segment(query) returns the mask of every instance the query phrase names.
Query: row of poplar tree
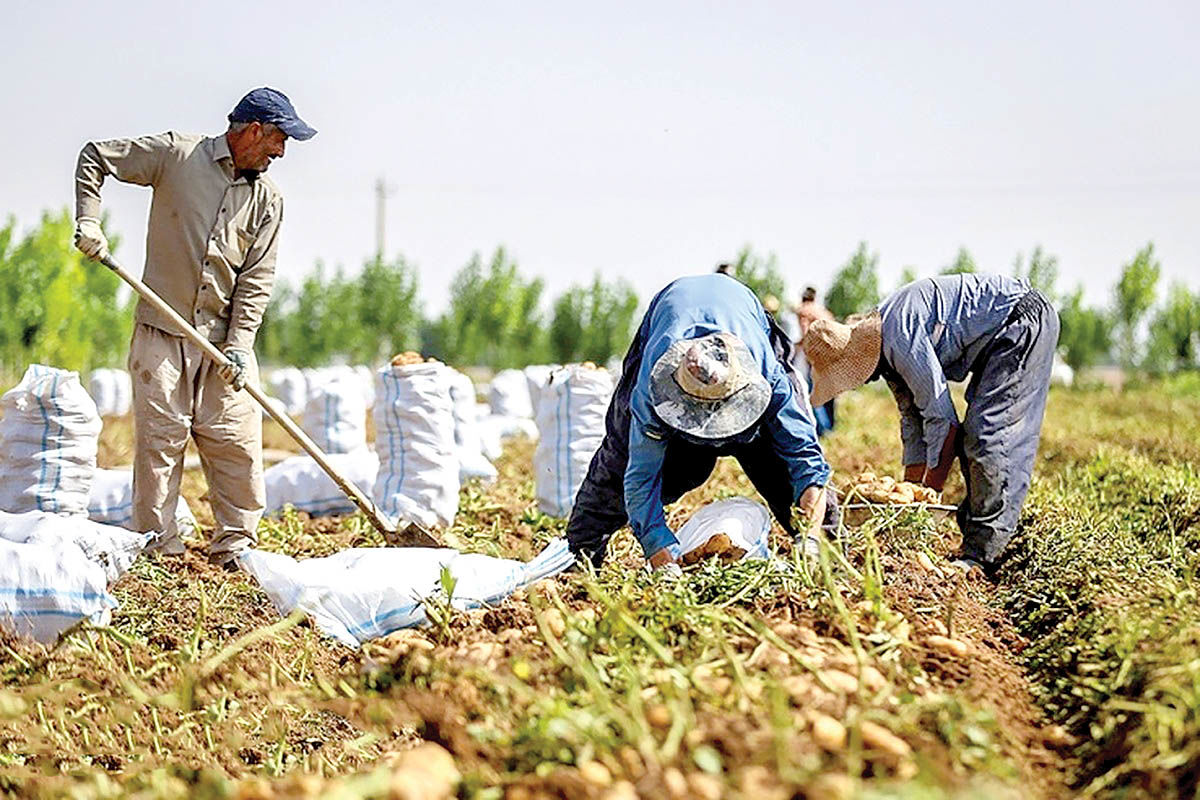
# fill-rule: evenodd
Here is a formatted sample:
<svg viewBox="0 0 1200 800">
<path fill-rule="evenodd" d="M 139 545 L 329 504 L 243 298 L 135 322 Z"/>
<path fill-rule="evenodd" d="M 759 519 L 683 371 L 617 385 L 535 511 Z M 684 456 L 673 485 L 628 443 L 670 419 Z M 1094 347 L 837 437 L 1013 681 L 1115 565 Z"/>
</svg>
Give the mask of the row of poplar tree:
<svg viewBox="0 0 1200 800">
<path fill-rule="evenodd" d="M 543 362 L 606 361 L 625 352 L 637 322 L 640 300 L 628 282 L 598 276 L 548 301 L 542 279 L 522 276 L 518 264 L 501 248 L 487 260 L 475 255 L 452 279 L 448 309 L 436 317 L 423 314 L 416 269 L 401 258 L 368 261 L 357 274 L 328 273 L 319 265 L 295 287 L 284 281 L 278 283 L 257 342 L 260 359 L 267 364 L 317 366 L 341 361 L 376 364 L 400 351 L 416 350 L 454 364 L 501 368 Z M 0 229 L 0 369 L 11 378 L 33 361 L 82 371 L 123 363 L 132 326 L 133 301 L 113 273 L 89 263 L 72 247 L 72 219 L 66 211 L 44 215 L 39 224 L 21 236 L 13 219 Z M 1156 373 L 1200 368 L 1200 293 L 1175 283 L 1160 301 L 1161 266 L 1150 243 L 1125 264 L 1107 307 L 1085 305 L 1082 287 L 1059 291 L 1057 258 L 1037 247 L 1026 257 L 1019 254 L 1011 270 L 1045 292 L 1058 306 L 1062 323 L 1060 351 L 1073 368 L 1112 363 Z M 836 273 L 824 299 L 839 319 L 871 308 L 880 301 L 879 254 L 862 242 Z M 775 256 L 760 256 L 747 246 L 729 262 L 729 272 L 750 286 L 764 301 L 794 299 Z M 973 272 L 978 267 L 964 247 L 941 273 Z M 915 268 L 904 269 L 901 284 L 919 277 Z M 696 265 L 699 273 L 712 265 Z"/>
</svg>

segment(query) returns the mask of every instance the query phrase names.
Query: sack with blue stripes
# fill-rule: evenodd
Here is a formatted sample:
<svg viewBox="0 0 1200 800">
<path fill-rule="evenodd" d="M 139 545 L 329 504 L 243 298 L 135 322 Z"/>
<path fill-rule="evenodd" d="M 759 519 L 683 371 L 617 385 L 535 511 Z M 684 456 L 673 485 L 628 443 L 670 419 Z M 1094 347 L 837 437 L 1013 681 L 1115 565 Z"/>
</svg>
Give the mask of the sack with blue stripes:
<svg viewBox="0 0 1200 800">
<path fill-rule="evenodd" d="M 354 513 L 356 506 L 317 463 L 311 456 L 301 455 L 289 458 L 267 469 L 264 474 L 267 514 L 278 514 L 288 505 L 314 516 Z M 372 450 L 364 448 L 354 453 L 328 455 L 329 464 L 368 496 L 378 475 L 379 457 Z"/>
<path fill-rule="evenodd" d="M 436 361 L 398 366 L 389 365 L 378 370 L 374 414 L 376 430 L 376 449 L 380 463 L 372 498 L 379 509 L 394 520 L 416 522 L 428 528 L 450 527 L 457 512 L 460 486 L 458 457 L 455 444 L 455 425 L 450 386 L 450 368 Z"/>
<path fill-rule="evenodd" d="M 360 380 L 349 367 L 325 373 L 328 377 L 309 382 L 306 402 L 300 426 L 325 453 L 331 454 L 356 452 L 366 447 L 366 404 Z"/>
<path fill-rule="evenodd" d="M 548 515 L 565 518 L 569 516 L 578 490 L 586 474 L 591 461 L 605 434 L 605 417 L 615 383 L 608 370 L 590 365 L 569 365 L 552 373 L 546 386 L 540 391 L 536 420 L 540 436 L 534 456 L 536 492 L 539 509 Z"/>
<path fill-rule="evenodd" d="M 12 512 L 43 511 L 86 516 L 90 489 L 96 465 L 98 438 L 102 423 L 95 403 L 82 385 L 77 373 L 40 365 L 30 365 L 19 384 L 0 398 L 0 510 Z"/>
<path fill-rule="evenodd" d="M 565 570 L 575 561 L 564 538 L 553 539 L 535 559 L 525 562 L 441 548 L 352 548 L 327 557 L 296 560 L 286 555 L 250 549 L 238 556 L 242 567 L 256 579 L 281 614 L 286 615 L 298 607 L 313 617 L 321 631 L 352 647 L 402 628 L 425 624 L 427 600 L 450 604 L 456 609 L 469 609 L 501 601 L 515 590 Z M 452 581 L 442 581 L 444 569 Z M 452 587 L 447 597 L 446 586 Z"/>
<path fill-rule="evenodd" d="M 94 475 L 88 503 L 88 518 L 92 521 L 131 529 L 132 519 L 132 472 L 128 470 L 98 468 Z M 176 504 L 176 511 L 172 523 L 175 529 L 167 531 L 166 539 L 189 538 L 197 533 L 197 522 L 184 497 L 180 495 Z"/>
<path fill-rule="evenodd" d="M 79 547 L 69 543 L 54 545 L 32 542 L 16 542 L 0 539 L 0 628 L 45 644 L 53 643 L 62 632 L 84 619 L 98 625 L 108 624 L 117 602 L 107 591 L 107 577 L 104 569 L 97 563 L 89 559 Z"/>
<path fill-rule="evenodd" d="M 137 557 L 157 534 L 151 533 L 137 533 L 118 526 L 100 523 L 78 516 L 69 516 L 35 511 L 15 514 L 0 511 L 0 540 L 15 543 L 36 544 L 57 550 L 68 546 L 79 549 L 91 561 L 101 567 L 110 583 L 116 581 L 130 568 Z"/>
</svg>

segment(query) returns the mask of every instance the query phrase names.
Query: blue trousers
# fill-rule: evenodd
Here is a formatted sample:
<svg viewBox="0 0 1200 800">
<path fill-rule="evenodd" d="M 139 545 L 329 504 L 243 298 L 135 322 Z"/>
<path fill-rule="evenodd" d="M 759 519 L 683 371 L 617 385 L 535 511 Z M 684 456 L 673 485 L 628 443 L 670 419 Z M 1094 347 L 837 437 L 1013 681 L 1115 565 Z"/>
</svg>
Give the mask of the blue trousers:
<svg viewBox="0 0 1200 800">
<path fill-rule="evenodd" d="M 959 451 L 967 497 L 957 510 L 957 520 L 963 535 L 963 555 L 991 567 L 1014 536 L 1035 463 L 1050 380 L 1051 369 L 1059 335 L 1059 320 L 1056 312 L 1042 293 L 1034 289 L 1017 303 L 1003 327 L 976 362 L 966 394 L 967 405 Z"/>
</svg>

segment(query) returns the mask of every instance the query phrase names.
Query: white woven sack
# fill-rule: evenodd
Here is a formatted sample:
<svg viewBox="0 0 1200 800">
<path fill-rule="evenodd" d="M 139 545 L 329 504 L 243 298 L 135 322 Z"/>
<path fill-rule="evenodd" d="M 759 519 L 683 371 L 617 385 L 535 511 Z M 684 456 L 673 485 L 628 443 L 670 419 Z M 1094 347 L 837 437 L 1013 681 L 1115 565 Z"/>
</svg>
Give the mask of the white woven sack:
<svg viewBox="0 0 1200 800">
<path fill-rule="evenodd" d="M 0 541 L 0 626 L 45 644 L 53 643 L 61 633 L 84 618 L 99 626 L 111 622 L 111 611 L 118 605 L 106 588 L 107 577 L 103 568 L 88 558 L 79 547 L 68 543 L 49 544 Z"/>
<path fill-rule="evenodd" d="M 476 397 L 474 384 L 466 374 L 447 367 L 447 376 L 449 381 L 455 428 L 455 442 L 459 463 L 460 483 L 472 479 L 480 479 L 486 482 L 494 481 L 498 475 L 497 470 L 483 451 L 482 433 L 476 411 Z"/>
<path fill-rule="evenodd" d="M 94 475 L 88 502 L 88 518 L 95 522 L 119 526 L 132 530 L 132 472 L 128 470 L 114 470 L 97 468 Z M 182 494 L 177 501 L 174 521 L 175 531 L 167 530 L 165 539 L 174 539 L 176 531 L 181 538 L 193 537 L 197 531 L 197 522 Z"/>
<path fill-rule="evenodd" d="M 366 446 L 366 408 L 360 383 L 352 370 L 348 372 L 329 372 L 333 379 L 309 383 L 309 390 L 301 424 L 303 429 L 325 453 L 348 453 L 360 450 Z"/>
<path fill-rule="evenodd" d="M 120 369 L 100 368 L 92 371 L 89 377 L 89 392 L 97 407 L 100 417 L 114 417 L 123 416 L 129 413 L 132 405 L 132 383 L 129 373 Z"/>
<path fill-rule="evenodd" d="M 759 503 L 745 497 L 736 497 L 711 503 L 695 512 L 680 528 L 676 533 L 681 553 L 686 554 L 708 542 L 712 537 L 722 533 L 729 537 L 732 544 L 746 552 L 743 558 L 766 558 L 768 554 L 768 538 L 771 522 L 769 510 Z"/>
<path fill-rule="evenodd" d="M 562 366 L 558 364 L 551 365 L 528 365 L 522 371 L 525 377 L 531 400 L 531 406 L 535 416 L 539 405 L 541 391 L 548 385 L 551 374 Z"/>
<path fill-rule="evenodd" d="M 380 510 L 395 518 L 417 522 L 427 527 L 450 526 L 457 512 L 460 485 L 454 435 L 455 427 L 448 369 L 437 361 L 407 366 L 386 366 L 377 373 L 376 402 L 374 414 L 380 469 L 374 486 L 373 499 Z"/>
<path fill-rule="evenodd" d="M 353 513 L 357 507 L 313 459 L 306 455 L 289 458 L 267 469 L 264 475 L 266 494 L 266 514 L 280 513 L 287 505 L 315 516 Z M 369 496 L 380 466 L 378 457 L 371 449 L 364 448 L 352 453 L 328 455 L 328 461 L 340 474 Z"/>
<path fill-rule="evenodd" d="M 0 397 L 0 409 L 4 413 L 0 423 L 0 510 L 18 512 L 38 510 L 62 513 L 86 515 L 90 486 L 96 465 L 97 443 L 102 424 L 95 403 L 82 386 L 77 373 L 39 365 L 30 365 L 18 385 Z"/>
<path fill-rule="evenodd" d="M 34 511 L 18 514 L 0 513 L 0 539 L 16 543 L 39 544 L 57 549 L 61 546 L 73 546 L 81 550 L 87 558 L 103 568 L 107 581 L 113 582 L 121 577 L 156 534 L 133 532 L 121 527 L 95 522 L 79 516 L 69 516 Z"/>
<path fill-rule="evenodd" d="M 304 373 L 299 369 L 292 366 L 272 370 L 268 378 L 268 389 L 271 395 L 281 401 L 289 415 L 298 415 L 303 412 L 307 399 L 307 379 Z"/>
<path fill-rule="evenodd" d="M 506 369 L 497 373 L 491 380 L 488 396 L 493 415 L 530 419 L 534 414 L 527 380 L 523 372 L 516 369 Z"/>
<path fill-rule="evenodd" d="M 558 517 L 568 517 L 573 506 L 576 493 L 586 474 L 591 461 L 605 434 L 605 417 L 614 386 L 611 374 L 605 369 L 571 365 L 553 373 L 546 388 L 542 390 L 536 421 L 540 436 L 534 456 L 535 481 L 538 506 L 544 513 Z"/>
<path fill-rule="evenodd" d="M 462 553 L 448 548 L 359 548 L 344 550 L 327 557 L 297 561 L 289 556 L 252 549 L 239 555 L 240 564 L 257 580 L 281 614 L 286 615 L 298 607 L 313 616 L 322 631 L 351 647 L 405 627 L 423 624 L 426 620 L 424 599 L 442 595 L 440 583 L 443 567 L 456 579 L 450 604 L 462 610 L 500 601 L 517 589 L 560 572 L 575 561 L 563 538 L 557 538 L 529 563 L 477 554 Z"/>
<path fill-rule="evenodd" d="M 366 409 L 370 410 L 373 408 L 375 400 L 375 373 L 373 369 L 366 365 L 354 365 L 352 369 L 360 387 Z"/>
</svg>

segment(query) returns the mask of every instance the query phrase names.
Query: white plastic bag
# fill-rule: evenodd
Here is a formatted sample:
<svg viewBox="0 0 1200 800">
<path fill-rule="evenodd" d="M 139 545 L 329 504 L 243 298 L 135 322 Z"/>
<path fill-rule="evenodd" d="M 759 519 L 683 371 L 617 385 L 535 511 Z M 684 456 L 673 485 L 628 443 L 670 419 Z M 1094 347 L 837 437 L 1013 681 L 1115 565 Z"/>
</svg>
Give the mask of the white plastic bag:
<svg viewBox="0 0 1200 800">
<path fill-rule="evenodd" d="M 379 371 L 374 414 L 380 466 L 372 497 L 381 511 L 395 518 L 419 523 L 426 527 L 450 526 L 457 512 L 460 485 L 454 435 L 455 426 L 447 367 L 435 361 L 406 366 L 386 366 Z"/>
<path fill-rule="evenodd" d="M 266 513 L 273 514 L 280 512 L 288 505 L 315 516 L 353 513 L 357 507 L 313 459 L 306 455 L 290 457 L 267 469 L 264 475 L 266 495 Z M 368 496 L 377 477 L 380 460 L 374 451 L 364 448 L 353 453 L 328 455 L 328 461 L 338 471 Z"/>
<path fill-rule="evenodd" d="M 540 435 L 534 457 L 536 491 L 539 509 L 552 516 L 569 517 L 575 497 L 591 462 L 605 435 L 605 417 L 614 387 L 611 375 L 606 369 L 573 365 L 556 370 L 541 393 L 536 420 Z"/>
<path fill-rule="evenodd" d="M 309 383 L 308 395 L 302 419 L 302 428 L 325 453 L 348 453 L 360 450 L 366 446 L 366 407 L 360 382 L 349 367 L 340 371 L 323 373 L 333 377 Z"/>
<path fill-rule="evenodd" d="M 489 392 L 489 401 L 493 415 L 530 419 L 534 414 L 527 380 L 523 372 L 516 369 L 506 369 L 497 373 L 491 380 Z"/>
<path fill-rule="evenodd" d="M 16 542 L 0 539 L 0 626 L 45 644 L 53 643 L 60 633 L 85 618 L 98 625 L 108 624 L 117 602 L 107 591 L 105 571 L 100 565 L 88 559 L 79 547 L 68 543 L 51 544 Z"/>
<path fill-rule="evenodd" d="M 736 497 L 711 503 L 695 512 L 680 528 L 676 533 L 681 553 L 685 555 L 707 543 L 711 538 L 719 534 L 728 536 L 732 545 L 745 551 L 743 558 L 768 558 L 768 536 L 771 524 L 771 515 L 767 508 L 757 502 L 745 497 Z"/>
<path fill-rule="evenodd" d="M 300 369 L 293 367 L 285 367 L 272 370 L 268 378 L 268 389 L 271 395 L 280 400 L 286 409 L 289 415 L 298 415 L 303 412 L 307 399 L 307 379 L 304 373 Z"/>
<path fill-rule="evenodd" d="M 132 383 L 129 373 L 121 369 L 99 368 L 92 371 L 89 377 L 89 388 L 90 394 L 96 404 L 100 417 L 111 417 L 124 416 L 130 412 L 132 401 Z"/>
<path fill-rule="evenodd" d="M 90 492 L 87 512 L 89 520 L 131 529 L 132 517 L 132 472 L 128 470 L 111 470 L 98 468 L 95 472 Z M 197 521 L 182 494 L 177 501 L 174 521 L 177 534 L 185 539 L 197 532 Z M 174 539 L 176 533 L 168 530 L 165 538 Z"/>
<path fill-rule="evenodd" d="M 77 373 L 39 365 L 30 365 L 18 385 L 0 397 L 3 416 L 0 420 L 0 511 L 19 512 L 36 510 L 86 515 L 90 486 L 96 465 L 97 443 L 102 424 L 94 401 L 82 386 Z"/>
<path fill-rule="evenodd" d="M 450 603 L 456 608 L 466 609 L 501 600 L 519 588 L 567 569 L 574 560 L 563 538 L 550 542 L 542 552 L 529 563 L 440 548 L 358 548 L 341 551 L 331 556 L 297 561 L 289 556 L 252 549 L 239 555 L 240 564 L 257 580 L 281 614 L 286 615 L 298 607 L 314 617 L 321 631 L 352 647 L 396 630 L 425 622 L 424 599 L 439 596 L 443 566 L 447 568 L 455 581 Z"/>
<path fill-rule="evenodd" d="M 365 408 L 370 411 L 373 408 L 375 400 L 375 371 L 370 367 L 366 365 L 354 365 L 352 369 L 357 380 L 363 397 Z"/>
<path fill-rule="evenodd" d="M 35 511 L 15 514 L 0 511 L 0 539 L 17 543 L 38 544 L 57 549 L 68 546 L 77 548 L 90 560 L 102 568 L 108 581 L 113 582 L 121 577 L 156 534 L 136 533 L 114 525 L 101 524 L 79 516 L 67 516 Z"/>
<path fill-rule="evenodd" d="M 459 463 L 460 482 L 475 478 L 490 482 L 496 479 L 498 473 L 487 456 L 483 454 L 483 442 L 476 410 L 475 387 L 469 376 L 446 366 L 447 376 L 449 380 L 455 431 L 455 442 Z"/>
<path fill-rule="evenodd" d="M 531 406 L 535 417 L 539 404 L 542 390 L 548 386 L 551 374 L 562 367 L 557 363 L 552 365 L 528 365 L 522 371 L 526 379 L 531 401 Z"/>
</svg>

